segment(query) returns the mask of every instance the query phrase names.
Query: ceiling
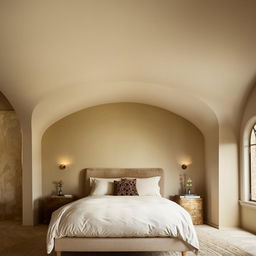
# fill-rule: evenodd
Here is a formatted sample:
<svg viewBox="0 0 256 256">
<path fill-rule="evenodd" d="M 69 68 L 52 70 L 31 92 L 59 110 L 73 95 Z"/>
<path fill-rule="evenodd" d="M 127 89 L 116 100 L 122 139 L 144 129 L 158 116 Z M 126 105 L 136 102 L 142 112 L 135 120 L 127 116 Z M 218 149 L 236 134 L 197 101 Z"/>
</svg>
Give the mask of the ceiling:
<svg viewBox="0 0 256 256">
<path fill-rule="evenodd" d="M 98 93 L 97 103 L 112 100 L 104 100 L 103 93 L 114 94 L 124 88 L 122 83 L 127 82 L 125 87 L 130 96 L 119 100 L 144 101 L 144 96 L 154 98 L 155 93 L 159 93 L 153 103 L 161 106 L 163 100 L 167 100 L 165 91 L 169 89 L 169 101 L 174 100 L 173 91 L 179 92 L 180 98 L 175 97 L 185 103 L 191 95 L 210 108 L 216 115 L 220 122 L 237 120 L 247 95 L 253 86 L 256 72 L 256 1 L 252 0 L 242 1 L 216 1 L 196 0 L 190 1 L 176 0 L 119 0 L 29 1 L 14 0 L 12 1 L 1 1 L 0 8 L 1 39 L 0 44 L 0 89 L 10 101 L 20 116 L 30 115 L 36 107 L 44 102 L 48 104 L 48 115 L 54 109 L 57 98 L 62 99 L 59 103 L 70 106 L 68 113 L 77 110 L 74 106 L 79 98 L 79 108 L 83 108 L 81 102 L 89 101 L 91 95 Z M 153 86 L 154 90 L 150 96 L 145 92 Z M 116 94 L 115 102 L 120 95 Z"/>
</svg>

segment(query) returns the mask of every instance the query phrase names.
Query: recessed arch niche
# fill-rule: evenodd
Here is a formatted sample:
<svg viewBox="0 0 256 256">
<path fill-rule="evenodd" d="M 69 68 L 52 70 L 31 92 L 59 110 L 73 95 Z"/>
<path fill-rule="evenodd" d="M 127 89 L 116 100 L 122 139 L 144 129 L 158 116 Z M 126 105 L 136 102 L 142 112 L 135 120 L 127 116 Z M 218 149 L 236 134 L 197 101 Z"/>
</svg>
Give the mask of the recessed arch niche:
<svg viewBox="0 0 256 256">
<path fill-rule="evenodd" d="M 205 196 L 205 176 L 204 137 L 197 127 L 190 122 L 179 116 L 169 111 L 155 106 L 138 103 L 111 103 L 91 107 L 81 110 L 65 117 L 55 123 L 48 128 L 44 134 L 42 140 L 42 191 L 43 197 L 55 192 L 55 190 L 53 182 L 62 179 L 64 182 L 64 192 L 68 194 L 82 194 L 81 177 L 80 173 L 85 167 L 162 167 L 165 171 L 165 197 L 175 194 L 180 193 L 181 187 L 180 179 L 184 173 L 181 167 L 182 163 L 190 164 L 185 174 L 194 180 L 194 191 Z M 67 171 L 59 170 L 58 165 L 63 161 L 68 162 Z"/>
</svg>

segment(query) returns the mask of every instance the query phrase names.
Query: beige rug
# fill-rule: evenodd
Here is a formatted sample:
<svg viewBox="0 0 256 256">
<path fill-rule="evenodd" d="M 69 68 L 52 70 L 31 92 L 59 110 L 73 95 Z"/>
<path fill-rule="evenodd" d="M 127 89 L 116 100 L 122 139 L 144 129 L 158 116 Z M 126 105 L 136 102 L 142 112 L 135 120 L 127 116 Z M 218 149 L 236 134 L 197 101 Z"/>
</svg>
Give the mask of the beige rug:
<svg viewBox="0 0 256 256">
<path fill-rule="evenodd" d="M 24 227 L 16 223 L 10 222 L 0 222 L 0 256 L 43 256 L 47 255 L 45 249 L 45 239 L 47 228 L 46 226 L 28 227 Z M 202 230 L 197 230 L 198 235 L 200 243 L 200 249 L 199 256 L 249 256 L 251 255 L 242 250 Z M 131 256 L 173 256 L 180 255 L 180 253 L 170 252 L 147 252 L 143 253 L 63 253 L 63 256 Z M 189 256 L 195 254 L 189 253 Z M 54 253 L 50 254 L 54 256 Z"/>
</svg>

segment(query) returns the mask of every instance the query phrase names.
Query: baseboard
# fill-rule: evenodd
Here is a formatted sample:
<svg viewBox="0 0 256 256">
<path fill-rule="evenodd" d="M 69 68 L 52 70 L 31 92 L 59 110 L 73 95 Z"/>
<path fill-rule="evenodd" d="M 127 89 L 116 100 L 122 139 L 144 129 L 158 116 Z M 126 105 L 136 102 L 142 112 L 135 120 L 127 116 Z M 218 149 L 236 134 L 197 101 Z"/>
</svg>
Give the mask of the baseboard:
<svg viewBox="0 0 256 256">
<path fill-rule="evenodd" d="M 206 222 L 205 224 L 215 228 L 219 229 L 219 225 L 217 225 L 211 222 L 207 221 Z"/>
</svg>

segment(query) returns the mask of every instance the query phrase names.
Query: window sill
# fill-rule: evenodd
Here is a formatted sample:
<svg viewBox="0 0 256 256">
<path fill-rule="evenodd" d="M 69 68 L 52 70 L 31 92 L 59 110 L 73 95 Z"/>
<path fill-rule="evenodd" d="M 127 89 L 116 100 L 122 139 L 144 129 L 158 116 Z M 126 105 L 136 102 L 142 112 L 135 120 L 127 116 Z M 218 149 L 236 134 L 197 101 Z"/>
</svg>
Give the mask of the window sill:
<svg viewBox="0 0 256 256">
<path fill-rule="evenodd" d="M 242 207 L 245 207 L 250 208 L 256 210 L 256 202 L 248 201 L 242 201 L 240 200 L 239 202 Z"/>
</svg>

